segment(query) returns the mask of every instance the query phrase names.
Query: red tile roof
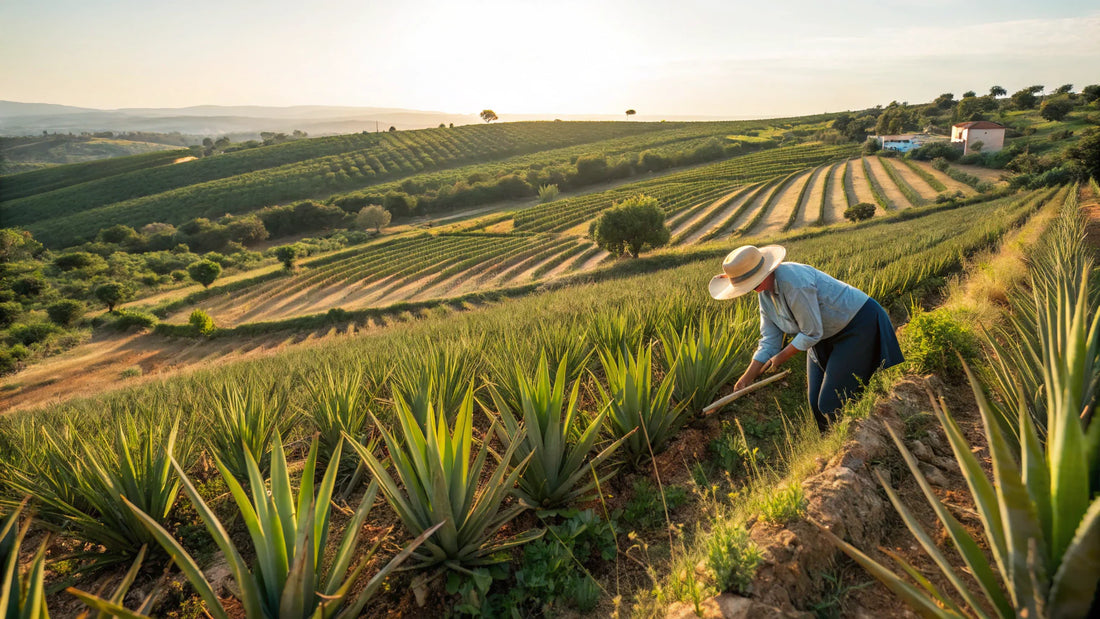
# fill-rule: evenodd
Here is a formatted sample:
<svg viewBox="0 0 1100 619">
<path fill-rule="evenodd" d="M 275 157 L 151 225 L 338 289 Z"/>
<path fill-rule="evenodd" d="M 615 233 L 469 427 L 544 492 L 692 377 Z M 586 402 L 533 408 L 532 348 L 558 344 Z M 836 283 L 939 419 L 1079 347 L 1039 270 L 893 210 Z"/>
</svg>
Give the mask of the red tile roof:
<svg viewBox="0 0 1100 619">
<path fill-rule="evenodd" d="M 954 127 L 969 129 L 1004 129 L 1004 126 L 990 121 L 972 121 L 968 122 L 960 123 L 954 125 Z"/>
</svg>

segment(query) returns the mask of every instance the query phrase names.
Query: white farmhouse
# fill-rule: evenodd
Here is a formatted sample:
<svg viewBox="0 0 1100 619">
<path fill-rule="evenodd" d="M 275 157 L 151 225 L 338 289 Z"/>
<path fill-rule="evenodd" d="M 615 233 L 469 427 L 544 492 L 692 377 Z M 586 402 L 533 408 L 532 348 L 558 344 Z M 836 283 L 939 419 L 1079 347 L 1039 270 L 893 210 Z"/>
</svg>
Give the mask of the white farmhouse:
<svg viewBox="0 0 1100 619">
<path fill-rule="evenodd" d="M 1005 134 L 1005 127 L 997 123 L 986 121 L 971 121 L 953 125 L 952 129 L 951 142 L 962 145 L 964 155 L 974 152 L 996 152 L 1003 149 Z"/>
</svg>

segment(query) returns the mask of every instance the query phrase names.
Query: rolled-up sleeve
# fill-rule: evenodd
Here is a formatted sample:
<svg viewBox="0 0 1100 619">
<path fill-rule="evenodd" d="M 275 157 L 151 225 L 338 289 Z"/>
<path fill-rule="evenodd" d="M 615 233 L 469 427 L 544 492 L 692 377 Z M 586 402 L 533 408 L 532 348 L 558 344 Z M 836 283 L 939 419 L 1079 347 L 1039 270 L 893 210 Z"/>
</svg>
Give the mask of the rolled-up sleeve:
<svg viewBox="0 0 1100 619">
<path fill-rule="evenodd" d="M 789 291 L 786 297 L 789 307 L 799 327 L 799 333 L 792 339 L 792 346 L 801 351 L 806 351 L 820 341 L 823 336 L 823 326 L 816 288 L 812 286 L 800 286 Z"/>
<path fill-rule="evenodd" d="M 766 314 L 761 304 L 760 315 L 760 329 L 761 337 L 756 351 L 753 356 L 753 360 L 763 363 L 770 359 L 781 350 L 784 333 Z"/>
</svg>

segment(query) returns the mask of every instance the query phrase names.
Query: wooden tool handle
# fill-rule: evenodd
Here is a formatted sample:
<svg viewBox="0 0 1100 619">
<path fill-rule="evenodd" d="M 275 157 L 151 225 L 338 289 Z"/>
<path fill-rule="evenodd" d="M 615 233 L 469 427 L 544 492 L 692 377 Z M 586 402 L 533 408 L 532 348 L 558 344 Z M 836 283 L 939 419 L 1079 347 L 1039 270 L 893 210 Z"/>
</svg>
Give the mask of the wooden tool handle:
<svg viewBox="0 0 1100 619">
<path fill-rule="evenodd" d="M 742 396 L 755 391 L 769 384 L 786 377 L 792 372 L 788 369 L 775 375 L 768 377 L 740 390 L 734 392 L 714 402 L 703 409 L 703 414 L 708 414 L 720 408 L 726 404 L 741 397 Z"/>
</svg>

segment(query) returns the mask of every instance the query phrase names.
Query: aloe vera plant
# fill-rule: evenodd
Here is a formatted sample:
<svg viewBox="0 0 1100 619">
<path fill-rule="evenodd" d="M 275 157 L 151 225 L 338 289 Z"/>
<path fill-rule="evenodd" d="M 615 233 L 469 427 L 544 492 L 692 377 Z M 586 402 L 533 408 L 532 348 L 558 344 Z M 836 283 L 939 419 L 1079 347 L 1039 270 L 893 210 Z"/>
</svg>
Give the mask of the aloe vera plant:
<svg viewBox="0 0 1100 619">
<path fill-rule="evenodd" d="M 286 421 L 287 400 L 285 396 L 273 389 L 265 394 L 260 386 L 250 380 L 240 384 L 227 382 L 212 398 L 214 404 L 209 441 L 210 449 L 238 481 L 245 481 L 249 479 L 247 460 L 252 459 L 263 473 L 268 469 L 272 437 L 281 433 L 281 427 Z"/>
<path fill-rule="evenodd" d="M 457 341 L 440 346 L 425 346 L 420 353 L 403 357 L 396 369 L 392 385 L 394 399 L 400 398 L 409 403 L 423 424 L 429 402 L 438 403 L 444 410 L 453 411 L 458 409 L 463 399 L 466 388 L 477 374 L 479 367 L 479 348 L 475 346 L 462 347 Z"/>
<path fill-rule="evenodd" d="M 893 439 L 980 590 L 972 592 L 883 478 L 879 478 L 894 505 L 918 541 L 948 579 L 964 603 L 960 606 L 897 556 L 893 557 L 918 586 L 914 586 L 850 545 L 826 532 L 833 542 L 920 613 L 936 617 L 986 616 L 989 608 L 996 617 L 1083 617 L 1089 614 L 1100 580 L 1100 426 L 1093 413 L 1100 377 L 1100 312 L 1090 305 L 1089 281 L 1091 263 L 1083 254 L 1073 261 L 1085 269 L 1057 267 L 1058 257 L 1045 256 L 1032 280 L 1035 303 L 1035 369 L 1020 368 L 1020 372 L 1037 372 L 1042 389 L 1034 410 L 1026 400 L 1015 401 L 1015 433 L 1006 429 L 1005 412 L 989 402 L 979 380 L 967 369 L 992 458 L 993 480 L 988 479 L 957 423 L 941 402 L 932 401 L 972 495 L 993 560 L 987 560 L 976 541 L 935 496 L 903 442 L 891 431 Z M 1041 410 L 1045 436 L 1033 417 Z M 1063 218 L 1077 218 L 1076 208 L 1063 212 Z M 999 360 L 1010 368 L 1019 358 Z"/>
<path fill-rule="evenodd" d="M 666 372 L 675 376 L 673 396 L 676 401 L 684 404 L 691 414 L 700 414 L 705 406 L 714 400 L 720 389 L 734 378 L 738 370 L 737 363 L 740 350 L 748 341 L 749 331 L 743 326 L 751 324 L 748 320 L 733 321 L 736 327 L 728 328 L 716 324 L 713 320 L 704 318 L 697 329 L 689 325 L 679 332 L 668 327 L 661 327 L 660 335 Z"/>
<path fill-rule="evenodd" d="M 49 619 L 46 603 L 44 578 L 45 572 L 45 557 L 46 543 L 43 544 L 35 555 L 25 575 L 19 573 L 19 555 L 22 542 L 30 525 L 30 518 L 20 527 L 19 518 L 26 501 L 22 501 L 0 524 L 0 571 L 0 612 L 5 618 L 16 619 Z"/>
<path fill-rule="evenodd" d="M 514 411 L 494 385 L 490 389 L 501 422 L 495 426 L 501 443 L 512 452 L 512 464 L 518 466 L 530 459 L 519 480 L 518 496 L 533 507 L 552 508 L 580 500 L 593 490 L 596 484 L 592 471 L 613 454 L 627 437 L 620 438 L 589 458 L 594 451 L 607 415 L 607 409 L 590 419 L 585 419 L 578 406 L 580 380 L 575 381 L 566 401 L 568 359 L 561 359 L 552 383 L 545 354 L 540 359 L 532 380 L 521 374 L 518 378 L 519 411 Z M 511 451 L 512 444 L 519 445 Z"/>
<path fill-rule="evenodd" d="M 256 560 L 249 566 L 226 529 L 198 492 L 177 461 L 172 462 L 198 514 L 226 559 L 240 595 L 240 602 L 248 619 L 347 618 L 358 617 L 387 575 L 397 568 L 434 529 L 429 529 L 382 568 L 355 597 L 350 593 L 381 544 L 381 539 L 352 566 L 362 526 L 377 496 L 378 484 L 372 483 L 353 515 L 331 561 L 324 561 L 332 508 L 331 500 L 338 466 L 330 464 L 320 484 L 314 486 L 319 444 L 314 438 L 303 468 L 299 489 L 295 498 L 281 440 L 272 451 L 270 489 L 267 489 L 255 459 L 245 451 L 250 494 L 219 459 L 215 462 L 235 501 L 252 542 Z M 155 520 L 133 506 L 133 511 L 169 554 L 205 603 L 207 612 L 216 619 L 228 619 L 228 614 L 192 556 Z M 117 603 L 79 592 L 73 592 L 90 605 L 102 611 L 128 617 L 141 616 L 121 608 Z M 338 462 L 342 445 L 335 447 L 334 462 Z"/>
<path fill-rule="evenodd" d="M 516 441 L 506 449 L 494 471 L 483 480 L 489 448 L 484 441 L 473 459 L 473 388 L 471 384 L 454 416 L 454 430 L 448 428 L 448 412 L 429 403 L 423 428 L 410 408 L 401 398 L 395 398 L 395 415 L 401 435 L 394 435 L 380 420 L 375 422 L 387 446 L 395 475 L 401 482 L 402 489 L 384 464 L 363 446 L 352 443 L 381 487 L 382 492 L 409 531 L 416 535 L 431 535 L 414 554 L 423 566 L 441 565 L 458 570 L 507 560 L 500 552 L 539 537 L 539 531 L 521 533 L 499 542 L 490 540 L 497 532 L 526 508 L 523 504 L 505 505 L 505 501 L 532 455 L 512 468 L 508 466 L 521 443 Z M 491 427 L 489 436 L 497 431 Z"/>
<path fill-rule="evenodd" d="M 140 422 L 131 416 L 120 421 L 114 440 L 85 439 L 75 435 L 62 440 L 43 432 L 40 439 L 43 445 L 44 460 L 27 462 L 27 468 L 12 467 L 3 473 L 7 485 L 21 494 L 35 497 L 39 519 L 47 526 L 83 541 L 103 546 L 103 551 L 91 554 L 95 568 L 105 567 L 134 558 L 143 546 L 154 543 L 154 539 L 126 505 L 136 505 L 158 522 L 166 521 L 180 491 L 180 483 L 171 467 L 171 454 L 177 453 L 182 461 L 191 462 L 191 445 L 189 441 L 177 442 L 177 426 L 168 430 Z"/>
<path fill-rule="evenodd" d="M 674 404 L 672 400 L 675 377 L 675 365 L 655 388 L 652 376 L 652 344 L 640 348 L 635 357 L 624 345 L 616 354 L 605 350 L 600 350 L 600 358 L 609 387 L 607 391 L 597 382 L 601 398 L 609 406 L 610 412 L 607 426 L 613 437 L 626 439 L 622 446 L 636 464 L 651 453 L 661 451 L 682 425 L 686 409 L 683 403 Z"/>
<path fill-rule="evenodd" d="M 354 369 L 338 375 L 327 367 L 307 385 L 311 402 L 305 413 L 318 431 L 319 445 L 319 461 L 328 463 L 346 434 L 360 444 L 367 444 L 370 428 L 370 417 L 368 406 L 370 395 L 364 385 L 363 371 Z M 358 460 L 352 451 L 344 455 L 343 467 L 354 466 Z"/>
</svg>

